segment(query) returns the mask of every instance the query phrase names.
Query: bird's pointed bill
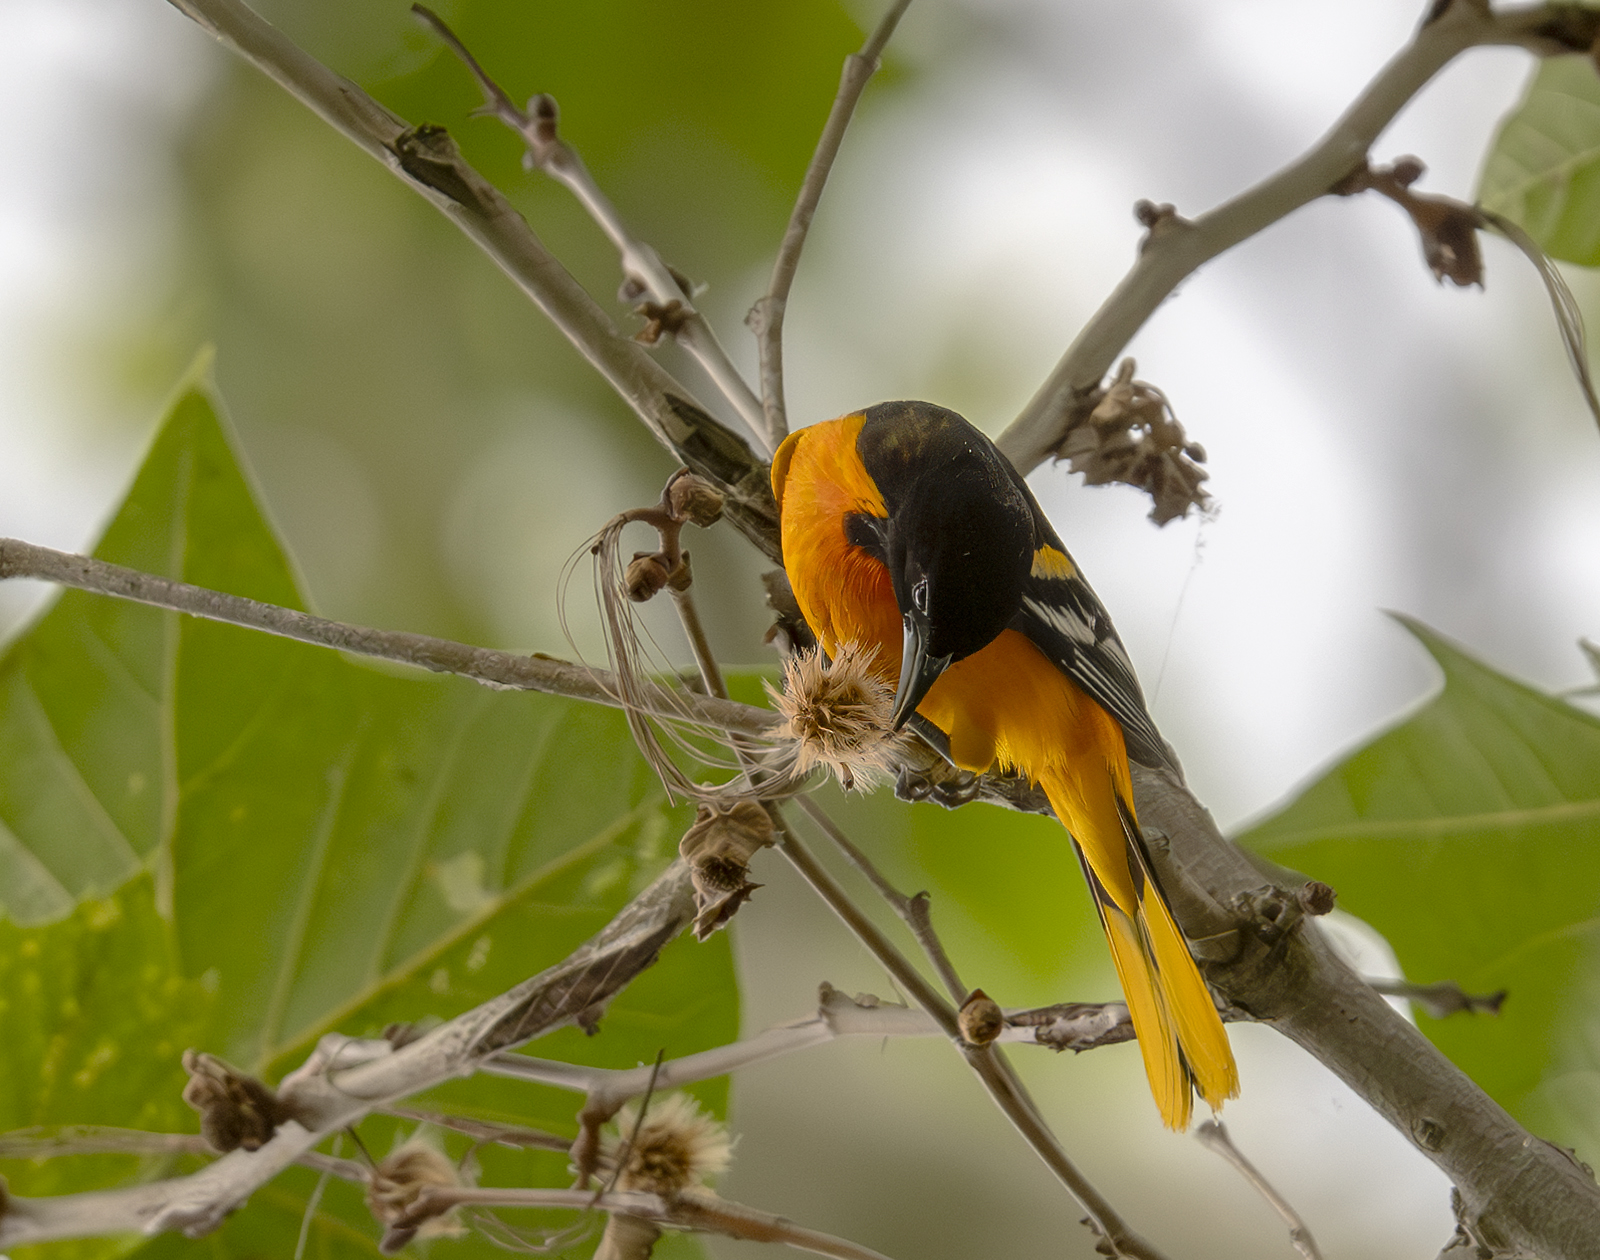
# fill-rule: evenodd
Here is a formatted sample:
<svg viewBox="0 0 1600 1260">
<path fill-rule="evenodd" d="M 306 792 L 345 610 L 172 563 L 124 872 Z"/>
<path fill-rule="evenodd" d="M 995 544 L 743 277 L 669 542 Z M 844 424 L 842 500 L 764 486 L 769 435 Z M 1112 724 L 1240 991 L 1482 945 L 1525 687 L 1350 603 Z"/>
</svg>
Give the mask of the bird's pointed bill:
<svg viewBox="0 0 1600 1260">
<path fill-rule="evenodd" d="M 934 683 L 951 663 L 951 656 L 934 657 L 929 655 L 927 647 L 928 629 L 919 618 L 907 613 L 904 618 L 904 635 L 902 665 L 891 723 L 891 730 L 899 731 L 914 712 Z"/>
</svg>

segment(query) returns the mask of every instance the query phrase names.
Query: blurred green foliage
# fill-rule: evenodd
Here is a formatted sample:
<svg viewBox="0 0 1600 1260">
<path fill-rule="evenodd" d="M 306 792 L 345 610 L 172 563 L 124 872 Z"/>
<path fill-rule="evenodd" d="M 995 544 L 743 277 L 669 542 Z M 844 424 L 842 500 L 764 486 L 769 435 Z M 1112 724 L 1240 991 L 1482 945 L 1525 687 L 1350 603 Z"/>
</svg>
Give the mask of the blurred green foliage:
<svg viewBox="0 0 1600 1260">
<path fill-rule="evenodd" d="M 668 862 L 689 815 L 668 805 L 616 712 L 549 696 L 490 691 L 462 679 L 380 670 L 304 644 L 70 591 L 0 662 L 8 693 L 12 778 L 30 773 L 50 789 L 20 810 L 0 805 L 13 860 L 38 874 L 19 907 L 37 926 L 0 925 L 0 990 L 9 1036 L 0 1129 L 83 1123 L 194 1132 L 197 1118 L 180 1103 L 182 1049 L 200 1045 L 272 1080 L 300 1062 L 325 1031 L 374 1036 L 389 1023 L 452 1017 L 561 959 L 604 924 Z M 102 558 L 291 607 L 301 602 L 288 562 L 252 499 L 209 399 L 194 385 L 183 390 L 98 553 Z M 561 1032 L 539 1042 L 539 1053 L 620 1068 L 723 1044 L 738 1033 L 738 1002 L 727 938 L 678 942 L 610 1007 L 598 1036 Z M 575 1097 L 493 1078 L 471 1078 L 423 1097 L 462 1113 L 574 1134 Z M 276 1231 L 295 1236 L 315 1177 L 285 1178 L 213 1241 L 214 1254 L 257 1254 Z M 167 1171 L 155 1162 L 125 1157 L 6 1167 L 18 1193 L 54 1192 Z M 358 1193 L 342 1188 L 323 1199 L 315 1235 L 324 1254 L 371 1253 L 374 1227 Z M 486 1175 L 564 1183 L 563 1158 L 490 1149 L 477 1157 Z M 384 1154 L 403 1126 L 380 1118 L 361 1126 L 368 1148 Z M 73 843 L 86 818 L 121 846 Z M 725 1082 L 695 1089 L 720 1111 Z M 128 797 L 156 801 L 154 814 L 127 807 Z"/>
<path fill-rule="evenodd" d="M 1240 836 L 1241 844 L 1336 887 L 1340 904 L 1379 930 L 1392 945 L 1408 978 L 1420 984 L 1452 979 L 1470 993 L 1510 992 L 1500 1017 L 1417 1018 L 1423 1029 L 1461 1068 L 1535 1133 L 1573 1147 L 1590 1163 L 1600 1159 L 1600 724 L 1586 712 L 1506 678 L 1416 623 L 1406 623 L 1444 671 L 1444 690 L 1418 712 L 1339 764 L 1281 811 Z"/>
<path fill-rule="evenodd" d="M 228 60 L 183 146 L 186 299 L 195 335 L 218 344 L 217 380 L 319 610 L 347 619 L 554 652 L 563 648 L 554 595 L 561 563 L 614 511 L 655 499 L 672 463 L 555 329 L 452 225 L 254 69 Z M 549 91 L 562 107 L 562 129 L 635 231 L 707 290 L 697 300 L 714 315 L 736 356 L 754 358 L 740 320 L 760 290 L 845 57 L 863 37 L 838 0 L 755 6 L 715 0 L 668 6 L 637 0 L 535 5 L 480 0 L 439 6 L 442 15 L 515 99 Z M 261 6 L 291 37 L 410 121 L 443 124 L 625 331 L 641 325 L 615 297 L 621 279 L 616 253 L 564 188 L 520 166 L 521 142 L 497 121 L 472 116 L 482 99 L 469 74 L 397 0 L 328 4 L 298 0 Z M 713 637 L 730 660 L 758 660 L 763 629 L 754 558 L 737 539 L 711 534 L 696 546 Z M 691 362 L 669 345 L 658 352 L 711 407 L 719 405 Z M 579 606 L 572 617 L 579 640 L 593 647 L 591 613 Z"/>
<path fill-rule="evenodd" d="M 1543 59 L 1533 75 L 1523 100 L 1504 122 L 1489 151 L 1480 178 L 1477 199 L 1483 205 L 1518 222 L 1546 252 L 1558 259 L 1588 266 L 1600 265 L 1600 78 L 1592 56 L 1565 56 Z"/>
</svg>

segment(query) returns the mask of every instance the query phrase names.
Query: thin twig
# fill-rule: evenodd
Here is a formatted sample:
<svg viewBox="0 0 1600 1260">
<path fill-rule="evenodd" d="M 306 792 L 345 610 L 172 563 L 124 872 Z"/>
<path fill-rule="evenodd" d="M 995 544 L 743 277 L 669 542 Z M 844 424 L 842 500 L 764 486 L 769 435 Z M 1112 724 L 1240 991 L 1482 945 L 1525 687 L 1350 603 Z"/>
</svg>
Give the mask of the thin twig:
<svg viewBox="0 0 1600 1260">
<path fill-rule="evenodd" d="M 490 76 L 439 16 L 419 3 L 411 10 L 433 29 L 470 70 L 485 95 L 485 105 L 479 112 L 495 117 L 521 136 L 526 146 L 524 165 L 538 168 L 568 189 L 618 250 L 626 285 L 649 297 L 657 326 L 663 325 L 696 360 L 744 422 L 752 436 L 771 453 L 763 421 L 762 404 L 727 355 L 707 320 L 693 305 L 689 285 L 667 267 L 653 247 L 633 235 L 614 206 L 587 169 L 578 152 L 559 136 L 557 102 L 545 93 L 530 98 L 528 110 L 521 109 Z"/>
<path fill-rule="evenodd" d="M 342 1135 L 335 1135 L 333 1149 L 330 1155 L 330 1162 L 322 1168 L 304 1209 L 296 1245 L 293 1255 L 293 1260 L 302 1260 L 310 1234 L 310 1230 L 328 1182 L 333 1174 L 335 1165 L 334 1161 L 338 1161 Z"/>
<path fill-rule="evenodd" d="M 945 1036 L 945 1032 L 925 1010 L 867 995 L 852 997 L 824 983 L 817 1015 L 773 1027 L 746 1039 L 663 1062 L 658 1083 L 664 1090 L 718 1077 L 838 1039 L 860 1037 L 877 1040 Z M 997 1040 L 1001 1042 L 1080 1051 L 1133 1040 L 1133 1030 L 1124 1002 L 1064 1003 L 1047 1007 L 1004 1011 L 1005 1025 Z M 485 1073 L 585 1093 L 596 1112 L 609 1119 L 624 1102 L 646 1091 L 652 1068 L 609 1069 L 509 1052 L 486 1060 L 478 1069 Z M 458 1129 L 483 1141 L 566 1149 L 565 1139 L 404 1108 L 387 1108 L 388 1112 Z"/>
<path fill-rule="evenodd" d="M 476 1145 L 497 1145 L 520 1149 L 544 1149 L 565 1153 L 571 1145 L 570 1140 L 555 1134 L 523 1127 L 497 1124 L 460 1116 L 403 1106 L 394 1106 L 382 1109 L 383 1114 L 451 1130 L 472 1138 Z"/>
<path fill-rule="evenodd" d="M 530 656 L 487 649 L 409 632 L 379 630 L 330 620 L 295 610 L 163 578 L 91 558 L 62 552 L 13 539 L 0 539 L 0 578 L 32 578 L 256 630 L 304 642 L 465 677 L 492 687 L 538 691 L 621 708 L 617 680 L 605 671 L 537 655 Z M 778 718 L 772 712 L 722 699 L 669 691 L 645 682 L 643 694 L 648 707 L 667 716 L 687 717 L 715 728 L 752 735 L 769 730 Z"/>
<path fill-rule="evenodd" d="M 867 879 L 907 925 L 942 979 L 951 998 L 959 1007 L 972 991 L 965 986 L 932 926 L 928 894 L 924 892 L 908 897 L 895 888 L 812 797 L 808 794 L 798 797 L 799 806 Z"/>
<path fill-rule="evenodd" d="M 1434 1019 L 1443 1019 L 1459 1013 L 1498 1015 L 1509 991 L 1503 989 L 1489 994 L 1468 994 L 1454 981 L 1444 981 L 1431 984 L 1415 984 L 1403 979 L 1395 980 L 1369 978 L 1367 982 L 1377 992 L 1386 996 L 1400 997 L 1417 1003 Z"/>
<path fill-rule="evenodd" d="M 1542 5 L 1491 12 L 1490 5 L 1472 0 L 1454 0 L 1437 19 L 1423 24 L 1409 45 L 1392 58 L 1328 132 L 1300 158 L 1248 190 L 1190 221 L 1172 216 L 1146 238 L 1134 266 L 1077 335 L 1047 379 L 997 442 L 1020 471 L 1028 473 L 1058 448 L 1067 431 L 1083 420 L 1087 403 L 1135 333 L 1185 278 L 1215 257 L 1323 195 L 1365 160 L 1369 149 L 1393 119 L 1444 66 L 1470 47 L 1513 44 L 1542 55 L 1573 51 L 1582 33 L 1556 34 L 1556 23 L 1569 17 L 1571 6 Z"/>
<path fill-rule="evenodd" d="M 1309 1229 L 1299 1215 L 1233 1143 L 1222 1122 L 1213 1118 L 1200 1122 L 1195 1131 L 1195 1136 L 1202 1144 L 1232 1165 L 1275 1211 L 1289 1228 L 1291 1243 L 1305 1260 L 1322 1260 L 1322 1255 Z"/>
<path fill-rule="evenodd" d="M 910 0 L 896 0 L 859 52 L 846 57 L 839 88 L 808 168 L 778 251 L 766 294 L 753 306 L 747 320 L 757 336 L 764 415 L 769 452 L 776 449 L 788 432 L 784 392 L 782 336 L 787 302 L 812 219 L 857 104 Z"/>
<path fill-rule="evenodd" d="M 455 1207 L 468 1206 L 586 1210 L 591 1208 L 633 1216 L 684 1229 L 716 1233 L 743 1240 L 776 1243 L 842 1260 L 888 1260 L 882 1254 L 855 1243 L 800 1226 L 786 1219 L 707 1194 L 687 1192 L 670 1199 L 638 1191 L 612 1191 L 598 1197 L 585 1190 L 454 1187 L 428 1187 L 421 1192 L 413 1206 L 393 1223 L 397 1227 L 413 1226 Z"/>
</svg>

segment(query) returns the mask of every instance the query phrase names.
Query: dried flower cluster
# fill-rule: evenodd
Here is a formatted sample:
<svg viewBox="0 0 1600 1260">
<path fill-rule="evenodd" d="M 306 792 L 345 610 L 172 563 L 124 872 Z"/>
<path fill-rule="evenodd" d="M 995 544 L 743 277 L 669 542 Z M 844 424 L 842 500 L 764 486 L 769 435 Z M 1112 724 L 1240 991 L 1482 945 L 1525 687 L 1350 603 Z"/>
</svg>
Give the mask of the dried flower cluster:
<svg viewBox="0 0 1600 1260">
<path fill-rule="evenodd" d="M 767 688 L 787 722 L 783 730 L 793 742 L 794 774 L 800 778 L 819 765 L 831 770 L 845 788 L 870 787 L 894 769 L 898 740 L 890 731 L 894 697 L 892 687 L 873 666 L 879 650 L 851 642 L 841 644 L 831 662 L 818 648 L 795 654 L 786 661 L 783 692 Z"/>
<path fill-rule="evenodd" d="M 727 923 L 740 906 L 760 885 L 748 881 L 748 863 L 756 851 L 773 843 L 773 823 L 764 806 L 753 799 L 741 799 L 727 806 L 705 801 L 698 807 L 696 821 L 680 840 L 679 855 L 688 863 L 696 895 L 697 915 L 692 928 L 696 937 L 702 940 Z"/>
<path fill-rule="evenodd" d="M 369 1179 L 366 1202 L 375 1220 L 390 1227 L 380 1246 L 384 1254 L 394 1254 L 414 1239 L 458 1235 L 465 1231 L 452 1211 L 444 1211 L 413 1224 L 396 1226 L 396 1222 L 411 1216 L 419 1198 L 430 1188 L 454 1188 L 463 1184 L 457 1168 L 440 1150 L 424 1141 L 413 1139 L 398 1148 L 374 1168 Z"/>
<path fill-rule="evenodd" d="M 1085 422 L 1072 428 L 1056 453 L 1090 485 L 1124 483 L 1146 491 L 1154 501 L 1149 518 L 1159 525 L 1184 517 L 1192 507 L 1205 508 L 1210 499 L 1202 484 L 1210 475 L 1201 467 L 1206 455 L 1200 444 L 1189 441 L 1161 391 L 1133 377 L 1135 364 L 1131 358 L 1123 360 L 1115 378 Z"/>
<path fill-rule="evenodd" d="M 236 1149 L 257 1150 L 272 1137 L 278 1124 L 289 1118 L 291 1114 L 268 1086 L 210 1054 L 187 1050 L 182 1057 L 183 1068 L 191 1075 L 182 1093 L 183 1101 L 199 1113 L 202 1136 L 214 1150 L 223 1154 Z"/>
</svg>

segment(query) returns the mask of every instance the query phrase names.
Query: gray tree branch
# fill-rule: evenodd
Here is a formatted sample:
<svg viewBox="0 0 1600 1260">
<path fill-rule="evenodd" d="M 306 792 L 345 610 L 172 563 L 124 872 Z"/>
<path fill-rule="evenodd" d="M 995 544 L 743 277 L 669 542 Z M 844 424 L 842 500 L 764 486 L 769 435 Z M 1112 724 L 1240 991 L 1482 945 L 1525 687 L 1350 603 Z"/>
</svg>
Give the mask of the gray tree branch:
<svg viewBox="0 0 1600 1260">
<path fill-rule="evenodd" d="M 1017 467 L 1026 474 L 1056 451 L 1068 431 L 1083 421 L 1097 400 L 1100 383 L 1134 335 L 1177 286 L 1205 263 L 1323 195 L 1366 161 L 1370 148 L 1404 106 L 1447 64 L 1469 48 L 1491 45 L 1519 45 L 1539 55 L 1588 51 L 1600 29 L 1600 12 L 1557 3 L 1492 11 L 1487 0 L 1450 0 L 1381 71 L 1331 129 L 1300 158 L 1248 190 L 1190 221 L 1174 215 L 1163 218 L 1143 242 L 1135 265 L 1078 334 L 1052 372 L 997 442 Z"/>
<path fill-rule="evenodd" d="M 254 629 L 295 640 L 465 677 L 492 687 L 538 691 L 622 708 L 620 684 L 607 671 L 542 656 L 504 652 L 408 632 L 380 630 L 325 619 L 304 612 L 212 590 L 12 539 L 0 539 L 0 579 L 32 578 L 141 603 L 210 620 Z M 775 714 L 722 699 L 669 690 L 646 682 L 643 694 L 648 710 L 664 717 L 686 718 L 733 733 L 758 735 L 771 730 Z"/>
</svg>

